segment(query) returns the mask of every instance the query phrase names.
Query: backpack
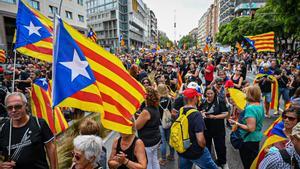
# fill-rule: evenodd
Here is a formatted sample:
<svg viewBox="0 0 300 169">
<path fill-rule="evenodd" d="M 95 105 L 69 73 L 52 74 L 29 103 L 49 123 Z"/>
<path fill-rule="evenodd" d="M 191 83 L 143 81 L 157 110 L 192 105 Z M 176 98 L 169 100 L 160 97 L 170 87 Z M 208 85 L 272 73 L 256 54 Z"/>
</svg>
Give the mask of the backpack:
<svg viewBox="0 0 300 169">
<path fill-rule="evenodd" d="M 169 129 L 171 127 L 172 123 L 172 116 L 170 110 L 168 108 L 171 101 L 170 100 L 172 99 L 169 99 L 166 108 L 164 108 L 160 105 L 159 105 L 163 111 L 163 114 L 161 122 L 162 123 L 162 127 L 165 129 Z"/>
<path fill-rule="evenodd" d="M 281 156 L 284 162 L 290 164 L 292 168 L 297 169 L 299 169 L 299 167 L 298 163 L 293 155 L 293 157 L 290 156 L 290 155 L 287 151 L 286 149 L 281 149 L 283 150 L 279 150 Z"/>
<path fill-rule="evenodd" d="M 191 114 L 198 111 L 195 109 L 191 109 L 185 113 L 183 113 L 183 106 L 180 110 L 180 112 L 179 116 L 176 120 L 171 127 L 170 133 L 170 137 L 169 142 L 170 146 L 174 148 L 178 153 L 182 153 L 184 152 L 191 146 L 189 134 L 189 126 L 188 119 L 187 117 Z"/>
</svg>

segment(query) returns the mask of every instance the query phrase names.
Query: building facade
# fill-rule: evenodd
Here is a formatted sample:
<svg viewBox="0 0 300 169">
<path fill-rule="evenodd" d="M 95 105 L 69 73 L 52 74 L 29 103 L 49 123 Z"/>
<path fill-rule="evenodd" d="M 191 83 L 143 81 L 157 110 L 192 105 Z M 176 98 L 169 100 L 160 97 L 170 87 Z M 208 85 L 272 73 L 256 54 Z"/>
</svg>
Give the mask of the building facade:
<svg viewBox="0 0 300 169">
<path fill-rule="evenodd" d="M 106 48 L 114 48 L 125 47 L 129 49 L 137 49 L 150 44 L 154 39 L 157 35 L 157 20 L 153 11 L 150 10 L 142 0 L 87 0 L 88 27 L 91 27 L 97 33 L 98 44 Z M 125 42 L 123 47 L 120 43 L 123 40 Z"/>
<path fill-rule="evenodd" d="M 16 25 L 17 4 L 18 0 L 0 0 L 0 48 L 8 49 L 12 49 L 12 44 L 14 32 Z M 76 0 L 70 1 L 64 0 L 62 4 L 60 16 L 64 20 L 73 26 L 78 30 L 83 33 L 87 31 L 86 12 L 86 8 L 83 0 Z M 44 15 L 51 19 L 53 19 L 54 14 L 57 14 L 59 10 L 60 0 L 25 0 L 31 6 L 39 11 Z"/>
<path fill-rule="evenodd" d="M 206 25 L 208 17 L 207 16 L 208 12 L 205 12 L 202 16 L 198 22 L 198 38 L 197 36 L 198 44 L 202 47 L 206 46 L 205 45 L 205 40 L 209 33 L 208 34 L 208 29 L 206 29 Z"/>
<path fill-rule="evenodd" d="M 234 13 L 235 17 L 244 16 L 248 16 L 252 13 L 253 13 L 258 9 L 262 7 L 266 4 L 266 0 L 235 0 L 235 6 Z"/>
<path fill-rule="evenodd" d="M 232 20 L 233 20 L 234 16 L 234 6 L 235 8 L 234 4 L 234 0 L 220 0 L 220 10 L 219 21 L 220 25 L 228 23 Z"/>
</svg>

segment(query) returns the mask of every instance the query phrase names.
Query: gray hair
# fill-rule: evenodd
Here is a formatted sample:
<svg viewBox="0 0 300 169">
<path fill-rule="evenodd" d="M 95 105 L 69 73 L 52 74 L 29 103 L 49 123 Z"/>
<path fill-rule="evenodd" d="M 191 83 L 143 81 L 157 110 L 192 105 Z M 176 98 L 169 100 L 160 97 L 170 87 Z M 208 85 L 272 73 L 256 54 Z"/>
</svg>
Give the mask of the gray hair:
<svg viewBox="0 0 300 169">
<path fill-rule="evenodd" d="M 27 104 L 27 99 L 25 95 L 23 93 L 19 92 L 14 92 L 7 94 L 4 101 L 5 105 L 7 105 L 7 101 L 9 97 L 15 96 L 19 96 L 21 99 L 23 103 Z"/>
<path fill-rule="evenodd" d="M 93 157 L 93 156 L 95 157 L 95 161 L 93 161 L 93 165 L 95 166 L 98 164 L 96 164 L 100 159 L 100 157 L 102 149 L 102 140 L 100 137 L 92 135 L 79 135 L 73 140 L 74 148 L 80 151 L 84 152 L 85 157 L 87 160 L 91 160 Z"/>
</svg>

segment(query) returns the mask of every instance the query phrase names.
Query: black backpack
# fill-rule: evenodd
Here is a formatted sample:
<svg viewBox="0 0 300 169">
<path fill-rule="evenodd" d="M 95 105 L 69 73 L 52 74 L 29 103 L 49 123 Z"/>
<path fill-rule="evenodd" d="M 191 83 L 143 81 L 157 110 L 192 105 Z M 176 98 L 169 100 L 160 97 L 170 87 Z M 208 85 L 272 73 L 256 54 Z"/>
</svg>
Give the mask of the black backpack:
<svg viewBox="0 0 300 169">
<path fill-rule="evenodd" d="M 281 156 L 284 162 L 289 164 L 295 168 L 293 169 L 299 169 L 299 167 L 298 163 L 293 155 L 292 158 L 289 153 L 288 153 L 286 149 L 281 149 L 283 150 L 279 150 Z"/>
</svg>

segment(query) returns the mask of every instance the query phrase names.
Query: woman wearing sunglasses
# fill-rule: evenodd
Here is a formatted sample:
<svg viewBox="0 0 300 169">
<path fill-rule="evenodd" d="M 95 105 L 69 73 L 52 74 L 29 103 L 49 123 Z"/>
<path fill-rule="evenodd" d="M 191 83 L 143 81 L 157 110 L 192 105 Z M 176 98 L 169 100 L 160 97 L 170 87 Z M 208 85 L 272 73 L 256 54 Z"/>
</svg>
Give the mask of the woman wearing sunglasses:
<svg viewBox="0 0 300 169">
<path fill-rule="evenodd" d="M 100 167 L 97 163 L 99 160 L 102 148 L 102 139 L 99 137 L 91 135 L 80 135 L 75 138 L 73 142 L 74 146 L 74 149 L 72 153 L 73 155 L 73 163 L 71 169 L 100 169 Z"/>
</svg>

